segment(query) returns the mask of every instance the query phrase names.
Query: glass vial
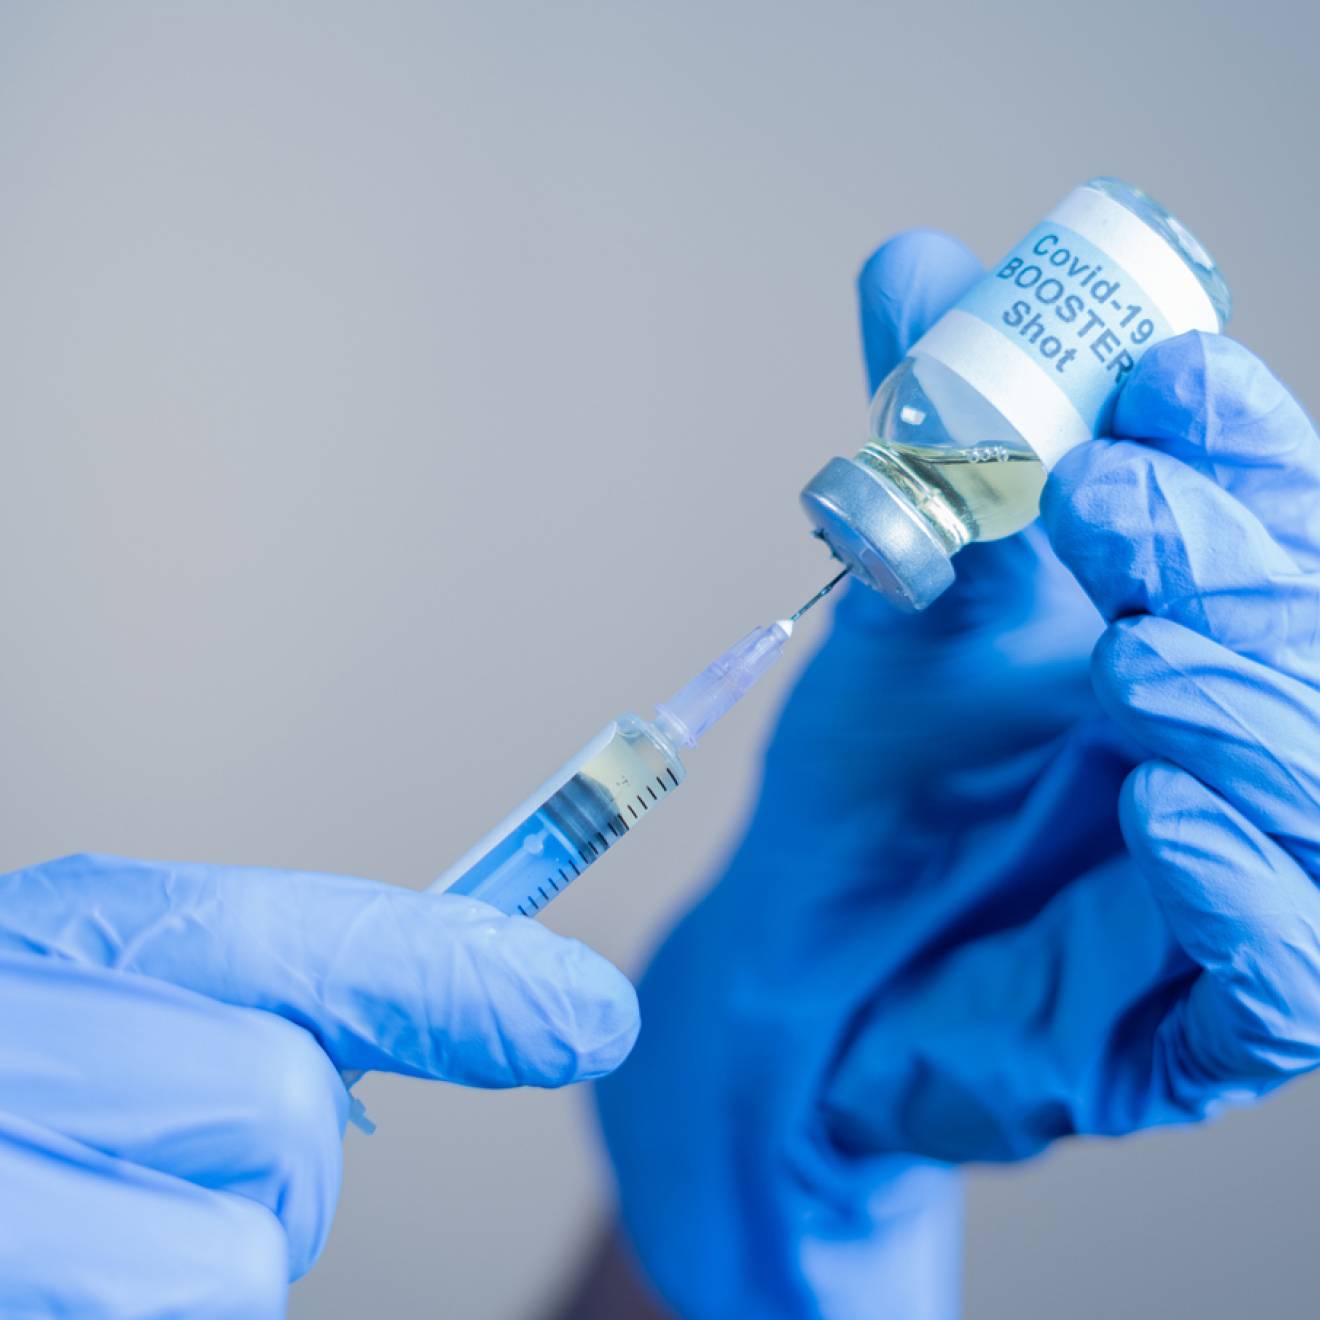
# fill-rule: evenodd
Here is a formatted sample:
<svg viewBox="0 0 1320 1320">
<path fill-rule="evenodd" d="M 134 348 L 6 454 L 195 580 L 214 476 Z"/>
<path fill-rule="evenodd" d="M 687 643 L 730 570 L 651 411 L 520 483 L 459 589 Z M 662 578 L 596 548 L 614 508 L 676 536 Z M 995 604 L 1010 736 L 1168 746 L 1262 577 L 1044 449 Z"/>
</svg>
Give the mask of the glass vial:
<svg viewBox="0 0 1320 1320">
<path fill-rule="evenodd" d="M 1048 470 L 1069 448 L 1104 431 L 1117 391 L 1145 351 L 1158 342 L 1190 330 L 1222 331 L 1232 309 L 1228 288 L 1208 252 L 1178 220 L 1143 192 L 1118 180 L 1098 177 L 1074 190 L 918 341 L 878 388 L 871 405 L 869 441 L 853 459 L 834 458 L 803 488 L 802 502 L 818 533 L 854 575 L 907 609 L 922 610 L 953 582 L 952 556 L 969 541 L 1004 538 L 1033 520 Z"/>
</svg>

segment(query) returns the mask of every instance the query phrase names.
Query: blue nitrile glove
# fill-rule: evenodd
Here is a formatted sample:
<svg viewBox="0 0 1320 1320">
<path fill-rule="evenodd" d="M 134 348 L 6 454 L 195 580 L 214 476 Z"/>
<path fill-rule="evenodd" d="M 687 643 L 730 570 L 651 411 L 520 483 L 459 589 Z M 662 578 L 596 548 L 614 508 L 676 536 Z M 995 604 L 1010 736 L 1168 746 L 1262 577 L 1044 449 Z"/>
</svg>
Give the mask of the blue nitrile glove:
<svg viewBox="0 0 1320 1320">
<path fill-rule="evenodd" d="M 0 1315 L 258 1319 L 283 1315 L 287 1283 L 310 1267 L 326 1239 L 338 1192 L 347 1095 L 336 1068 L 387 1070 L 478 1086 L 559 1085 L 607 1073 L 626 1055 L 638 1028 L 635 996 L 624 976 L 598 956 L 526 919 L 505 917 L 478 901 L 329 876 L 74 857 L 0 878 Z"/>
<path fill-rule="evenodd" d="M 1220 672 L 1197 675 L 1185 653 L 1105 642 L 1098 655 L 1105 714 L 1092 695 L 1087 658 L 1104 622 L 1034 527 L 1021 536 L 963 551 L 956 585 L 923 616 L 901 617 L 860 587 L 848 591 L 829 639 L 794 692 L 775 735 L 758 812 L 728 875 L 669 938 L 641 987 L 648 1025 L 638 1057 L 601 1092 L 605 1130 L 618 1172 L 624 1223 L 651 1277 L 684 1317 L 762 1313 L 789 1316 L 945 1314 L 953 1305 L 899 1242 L 897 1151 L 954 1159 L 1019 1157 L 1072 1130 L 1116 1131 L 1197 1116 L 1316 1062 L 1317 935 L 1310 881 L 1297 869 L 1280 907 L 1271 874 L 1288 855 L 1261 850 L 1249 867 L 1249 826 L 1221 810 L 1218 829 L 1241 841 L 1235 853 L 1201 826 L 1214 799 L 1182 772 L 1145 768 L 1133 779 L 1120 832 L 1119 795 L 1131 768 L 1177 732 L 1180 750 L 1216 748 L 1242 781 L 1259 783 L 1264 753 L 1236 746 L 1206 721 L 1243 712 L 1243 674 L 1261 708 L 1299 699 L 1290 677 L 1219 651 Z M 1115 426 L 1152 446 L 1096 443 L 1066 458 L 1047 491 L 1047 526 L 1106 616 L 1142 610 L 1240 622 L 1229 642 L 1244 654 L 1242 629 L 1294 659 L 1314 647 L 1312 585 L 1295 571 L 1315 560 L 1317 440 L 1298 408 L 1249 354 L 1222 339 L 1193 336 L 1150 353 L 1121 400 Z M 883 249 L 862 274 L 863 324 L 873 382 L 977 272 L 962 248 L 934 235 L 908 235 Z M 1307 725 L 1286 744 L 1278 721 L 1271 744 L 1297 766 L 1318 706 L 1308 693 Z M 1251 499 L 1273 501 L 1279 549 L 1252 527 Z M 1207 705 L 1168 705 L 1194 680 Z M 1276 813 L 1289 770 L 1275 765 L 1276 801 L 1254 799 Z M 1220 776 L 1182 761 L 1229 797 Z M 1177 792 L 1149 789 L 1175 772 Z M 909 1302 L 924 1287 L 931 1300 L 922 1312 Z M 1313 773 L 1295 791 L 1300 816 Z M 1227 496 L 1187 461 L 1234 491 Z"/>
<path fill-rule="evenodd" d="M 1049 756 L 1057 799 L 1035 796 L 1017 828 L 1023 875 L 1062 846 L 1084 844 L 1089 825 L 1103 816 L 1121 822 L 1121 838 L 1062 860 L 1058 879 L 1072 882 L 1019 929 L 997 932 L 979 926 L 957 947 L 934 950 L 860 1012 L 827 1097 L 831 1132 L 853 1151 L 910 1150 L 956 1159 L 1021 1157 L 1072 1131 L 1111 1134 L 1207 1117 L 1226 1105 L 1247 1103 L 1320 1062 L 1320 678 L 1320 440 L 1300 407 L 1252 355 L 1226 338 L 1192 334 L 1156 347 L 1144 358 L 1118 400 L 1111 438 L 1067 454 L 1046 488 L 1042 518 L 1057 551 L 1109 621 L 1090 666 L 1104 718 L 1079 723 Z M 1115 760 L 1096 751 L 1127 735 L 1131 749 Z"/>
</svg>

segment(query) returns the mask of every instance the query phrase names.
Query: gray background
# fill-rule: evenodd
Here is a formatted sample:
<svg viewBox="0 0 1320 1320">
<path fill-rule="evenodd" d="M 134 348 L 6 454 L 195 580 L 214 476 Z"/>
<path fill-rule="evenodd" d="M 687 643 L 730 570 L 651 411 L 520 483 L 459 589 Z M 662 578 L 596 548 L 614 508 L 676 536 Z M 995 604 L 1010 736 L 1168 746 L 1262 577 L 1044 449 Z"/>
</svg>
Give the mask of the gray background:
<svg viewBox="0 0 1320 1320">
<path fill-rule="evenodd" d="M 781 613 L 819 583 L 825 566 L 794 504 L 797 487 L 824 456 L 856 447 L 864 403 L 850 298 L 854 268 L 887 232 L 919 222 L 956 230 L 991 260 L 1075 182 L 1102 171 L 1141 181 L 1186 217 L 1218 255 L 1238 294 L 1236 329 L 1310 399 L 1316 283 L 1316 18 L 1303 3 L 911 4 L 328 4 L 53 4 L 0 5 L 0 458 L 2 864 L 15 866 L 78 848 L 352 872 L 420 886 L 607 716 L 658 696 L 750 623 Z M 982 1317 L 1312 1315 L 1319 1285 L 1313 1187 L 1320 1172 L 1313 1083 L 1213 1129 L 1068 1148 L 1023 1168 L 971 1179 L 968 1309 Z M 475 1094 L 376 1077 L 365 1089 L 382 1131 L 348 1138 L 344 1199 L 329 1251 L 292 1297 L 295 1316 L 530 1317 L 568 1274 L 605 1201 L 584 1094 Z M 702 752 L 699 777 L 638 844 L 555 906 L 551 919 L 635 970 L 659 927 L 717 862 L 753 792 L 758 748 L 787 671 Z"/>
</svg>

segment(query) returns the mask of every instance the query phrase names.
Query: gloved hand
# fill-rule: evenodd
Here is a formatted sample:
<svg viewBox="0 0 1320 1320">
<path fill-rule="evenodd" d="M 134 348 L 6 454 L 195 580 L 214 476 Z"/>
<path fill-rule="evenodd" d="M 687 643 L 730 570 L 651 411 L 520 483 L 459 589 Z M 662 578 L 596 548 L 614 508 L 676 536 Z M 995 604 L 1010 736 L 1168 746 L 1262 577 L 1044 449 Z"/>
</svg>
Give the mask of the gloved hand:
<svg viewBox="0 0 1320 1320">
<path fill-rule="evenodd" d="M 310 1267 L 326 1239 L 338 1192 L 347 1095 L 336 1068 L 387 1070 L 478 1086 L 558 1085 L 602 1075 L 626 1056 L 637 1030 L 636 1000 L 627 979 L 593 952 L 526 919 L 504 917 L 480 902 L 338 877 L 76 857 L 0 877 L 0 1295 L 3 1316 L 272 1317 L 283 1314 L 287 1283 Z"/>
<path fill-rule="evenodd" d="M 1159 345 L 1143 359 L 1119 398 L 1109 438 L 1067 454 L 1046 486 L 1042 520 L 1056 551 L 1108 622 L 1092 657 L 1091 678 L 1104 716 L 1078 722 L 1060 741 L 1019 814 L 1012 857 L 1028 876 L 1045 858 L 1057 893 L 1017 929 L 998 930 L 978 921 L 956 941 L 917 958 L 902 982 L 865 1005 L 827 1092 L 828 1121 L 835 1138 L 857 1152 L 902 1148 L 954 1159 L 1019 1158 L 1070 1132 L 1113 1134 L 1202 1118 L 1257 1098 L 1320 1062 L 1320 691 L 1320 440 L 1300 407 L 1252 355 L 1226 338 L 1197 334 Z M 1110 819 L 1122 835 L 1057 861 L 1060 846 L 1085 847 L 1087 829 Z M 994 851 L 984 839 L 983 871 L 993 870 Z"/>
<path fill-rule="evenodd" d="M 1088 677 L 1088 656 L 1105 620 L 1052 553 L 1041 527 L 960 553 L 956 585 L 914 618 L 855 586 L 782 715 L 753 823 L 724 880 L 689 914 L 659 953 L 643 984 L 647 1029 L 636 1057 L 600 1094 L 624 1222 L 650 1278 L 683 1316 L 949 1315 L 954 1292 L 933 1277 L 932 1258 L 956 1269 L 951 1192 L 931 1167 L 905 1166 L 899 1151 L 948 1159 L 1015 1158 L 1075 1129 L 1113 1131 L 1197 1115 L 1314 1061 L 1318 974 L 1309 884 L 1291 884 L 1282 908 L 1270 872 L 1286 857 L 1258 828 L 1202 797 L 1194 817 L 1242 841 L 1227 865 L 1192 834 L 1184 807 L 1234 765 L 1238 799 L 1268 755 L 1224 736 L 1230 711 L 1297 700 L 1295 681 L 1243 647 L 1243 626 L 1195 667 L 1187 646 L 1152 652 L 1143 629 L 1173 622 L 1121 623 L 1098 650 L 1099 705 Z M 1114 424 L 1147 444 L 1101 442 L 1070 455 L 1055 472 L 1044 523 L 1106 618 L 1139 610 L 1187 621 L 1235 616 L 1280 655 L 1304 655 L 1312 598 L 1288 559 L 1309 569 L 1315 557 L 1316 438 L 1287 394 L 1240 348 L 1214 337 L 1190 337 L 1151 352 L 1124 393 Z M 882 249 L 862 273 L 863 329 L 872 384 L 979 272 L 964 248 L 935 235 L 907 235 Z M 1121 831 L 1118 804 L 1128 773 L 1174 738 L 1187 771 L 1145 767 L 1129 783 Z M 1253 498 L 1288 505 L 1277 548 L 1244 506 Z M 1276 784 L 1304 762 L 1291 739 Z M 1219 748 L 1218 770 L 1192 765 L 1192 752 Z M 1311 776 L 1293 791 L 1291 835 Z"/>
</svg>

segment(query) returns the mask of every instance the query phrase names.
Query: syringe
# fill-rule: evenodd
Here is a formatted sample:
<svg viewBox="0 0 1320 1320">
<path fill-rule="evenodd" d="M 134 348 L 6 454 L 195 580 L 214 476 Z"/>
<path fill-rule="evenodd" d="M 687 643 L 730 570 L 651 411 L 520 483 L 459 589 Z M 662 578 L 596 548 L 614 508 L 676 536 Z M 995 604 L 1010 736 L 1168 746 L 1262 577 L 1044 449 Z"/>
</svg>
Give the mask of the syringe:
<svg viewBox="0 0 1320 1320">
<path fill-rule="evenodd" d="M 482 899 L 507 914 L 535 915 L 621 840 L 682 783 L 686 775 L 679 750 L 694 748 L 710 727 L 726 714 L 778 658 L 798 619 L 843 579 L 846 568 L 790 617 L 752 631 L 658 707 L 651 722 L 629 713 L 611 722 L 532 795 L 447 870 L 432 888 Z"/>
<path fill-rule="evenodd" d="M 797 621 L 848 574 L 846 567 L 791 616 L 752 631 L 659 706 L 652 721 L 628 713 L 611 722 L 525 801 L 442 874 L 429 889 L 479 898 L 508 915 L 534 916 L 626 836 L 682 783 L 687 774 L 678 751 L 695 747 L 702 736 L 737 703 L 778 658 Z M 355 1096 L 352 1120 L 369 1132 L 373 1127 Z M 345 1071 L 344 1082 L 351 1087 L 363 1074 Z"/>
</svg>

